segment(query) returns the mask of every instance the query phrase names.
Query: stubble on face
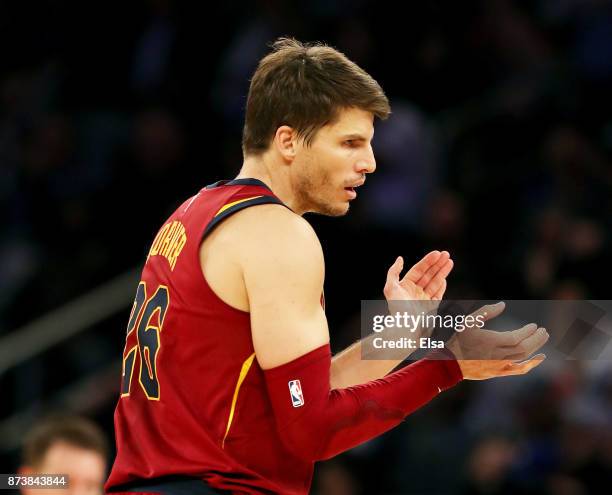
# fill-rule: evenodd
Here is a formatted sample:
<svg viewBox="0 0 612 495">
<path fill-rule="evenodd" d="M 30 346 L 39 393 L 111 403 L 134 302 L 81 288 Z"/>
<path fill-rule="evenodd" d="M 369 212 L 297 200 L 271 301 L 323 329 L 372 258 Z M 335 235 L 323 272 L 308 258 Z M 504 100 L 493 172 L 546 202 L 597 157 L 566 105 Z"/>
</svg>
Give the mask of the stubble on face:
<svg viewBox="0 0 612 495">
<path fill-rule="evenodd" d="M 308 154 L 303 160 L 301 168 L 301 172 L 296 178 L 295 187 L 297 203 L 302 211 L 335 217 L 346 215 L 349 209 L 348 202 L 333 201 L 334 195 L 334 186 L 329 172 L 319 161 L 314 155 Z"/>
</svg>

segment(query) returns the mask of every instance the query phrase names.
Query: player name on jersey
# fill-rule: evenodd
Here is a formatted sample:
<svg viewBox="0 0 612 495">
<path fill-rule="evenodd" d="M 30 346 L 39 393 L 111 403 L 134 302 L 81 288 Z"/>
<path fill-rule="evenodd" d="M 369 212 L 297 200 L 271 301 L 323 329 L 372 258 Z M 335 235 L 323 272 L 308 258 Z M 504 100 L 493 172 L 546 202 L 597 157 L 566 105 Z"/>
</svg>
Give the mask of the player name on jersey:
<svg viewBox="0 0 612 495">
<path fill-rule="evenodd" d="M 184 225 L 179 221 L 172 221 L 164 225 L 155 238 L 148 255 L 147 259 L 152 256 L 159 255 L 167 259 L 171 269 L 173 270 L 177 260 L 187 240 Z"/>
</svg>

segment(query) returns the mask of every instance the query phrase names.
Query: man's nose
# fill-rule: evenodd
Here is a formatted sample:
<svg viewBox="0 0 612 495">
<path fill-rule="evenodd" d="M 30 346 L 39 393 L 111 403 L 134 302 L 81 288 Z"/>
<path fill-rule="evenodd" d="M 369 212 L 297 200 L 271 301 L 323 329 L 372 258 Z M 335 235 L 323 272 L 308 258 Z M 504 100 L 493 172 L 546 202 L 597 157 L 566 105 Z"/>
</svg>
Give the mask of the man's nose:
<svg viewBox="0 0 612 495">
<path fill-rule="evenodd" d="M 376 162 L 372 148 L 370 146 L 368 151 L 357 163 L 357 172 L 362 173 L 371 173 L 375 171 L 376 167 Z"/>
</svg>

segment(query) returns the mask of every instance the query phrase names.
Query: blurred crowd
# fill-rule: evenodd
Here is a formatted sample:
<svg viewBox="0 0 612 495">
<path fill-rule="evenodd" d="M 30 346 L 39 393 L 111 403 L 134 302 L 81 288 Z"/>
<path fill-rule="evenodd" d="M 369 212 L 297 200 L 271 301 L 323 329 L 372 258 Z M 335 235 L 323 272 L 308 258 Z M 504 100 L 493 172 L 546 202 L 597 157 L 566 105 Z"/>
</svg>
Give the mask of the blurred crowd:
<svg viewBox="0 0 612 495">
<path fill-rule="evenodd" d="M 446 297 L 461 299 L 606 299 L 612 260 L 610 254 L 612 207 L 612 2 L 607 0 L 483 0 L 410 2 L 407 6 L 363 0 L 225 2 L 210 8 L 163 0 L 100 4 L 28 0 L 0 3 L 0 337 L 91 288 L 143 262 L 150 243 L 162 222 L 183 200 L 214 181 L 235 176 L 241 164 L 240 135 L 249 77 L 270 42 L 282 35 L 332 44 L 372 74 L 391 99 L 392 117 L 376 126 L 374 146 L 378 166 L 345 219 L 310 217 L 326 250 L 326 299 L 334 350 L 339 350 L 359 337 L 359 300 L 380 298 L 386 270 L 399 253 L 414 263 L 430 249 L 447 249 L 455 261 Z M 612 367 L 570 361 L 554 364 L 523 379 L 504 378 L 484 383 L 464 383 L 411 417 L 397 430 L 318 467 L 314 490 L 321 495 L 392 494 L 535 494 L 578 495 L 609 492 L 612 478 Z M 75 369 L 82 374 L 121 356 L 125 314 L 112 326 L 106 326 L 77 345 L 89 348 Z M 21 366 L 21 381 L 0 380 L 15 400 L 0 406 L 0 417 L 11 414 L 41 394 L 52 394 L 45 379 L 48 362 Z M 109 436 L 114 399 L 92 413 L 103 418 Z"/>
</svg>

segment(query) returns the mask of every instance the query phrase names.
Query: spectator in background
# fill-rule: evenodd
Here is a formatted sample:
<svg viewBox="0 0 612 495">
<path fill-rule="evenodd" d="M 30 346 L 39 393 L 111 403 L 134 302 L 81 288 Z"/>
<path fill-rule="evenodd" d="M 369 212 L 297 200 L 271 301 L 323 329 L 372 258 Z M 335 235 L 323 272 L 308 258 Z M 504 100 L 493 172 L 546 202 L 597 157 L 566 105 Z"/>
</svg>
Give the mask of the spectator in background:
<svg viewBox="0 0 612 495">
<path fill-rule="evenodd" d="M 26 436 L 22 451 L 22 465 L 19 470 L 20 474 L 26 476 L 33 476 L 41 474 L 68 475 L 68 487 L 59 490 L 45 489 L 43 494 L 50 495 L 56 492 L 65 495 L 87 495 L 102 494 L 107 471 L 108 443 L 102 431 L 90 420 L 76 416 L 58 416 L 45 419 L 34 426 Z M 22 493 L 26 495 L 41 492 L 35 489 L 22 488 Z"/>
</svg>

